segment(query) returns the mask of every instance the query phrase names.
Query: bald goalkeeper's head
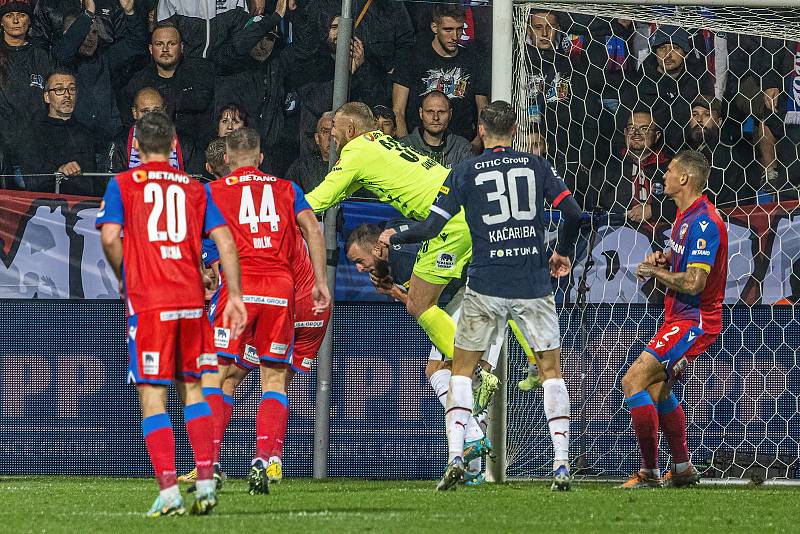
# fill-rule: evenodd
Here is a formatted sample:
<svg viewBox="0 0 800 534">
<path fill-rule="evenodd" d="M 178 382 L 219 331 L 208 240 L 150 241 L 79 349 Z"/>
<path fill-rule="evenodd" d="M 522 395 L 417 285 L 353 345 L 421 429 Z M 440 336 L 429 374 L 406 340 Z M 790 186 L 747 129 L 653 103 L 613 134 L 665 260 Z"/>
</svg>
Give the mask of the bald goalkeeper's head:
<svg viewBox="0 0 800 534">
<path fill-rule="evenodd" d="M 336 143 L 338 153 L 340 154 L 345 145 L 352 139 L 366 133 L 377 129 L 375 118 L 369 106 L 361 102 L 348 102 L 340 107 L 334 115 L 331 134 Z"/>
</svg>

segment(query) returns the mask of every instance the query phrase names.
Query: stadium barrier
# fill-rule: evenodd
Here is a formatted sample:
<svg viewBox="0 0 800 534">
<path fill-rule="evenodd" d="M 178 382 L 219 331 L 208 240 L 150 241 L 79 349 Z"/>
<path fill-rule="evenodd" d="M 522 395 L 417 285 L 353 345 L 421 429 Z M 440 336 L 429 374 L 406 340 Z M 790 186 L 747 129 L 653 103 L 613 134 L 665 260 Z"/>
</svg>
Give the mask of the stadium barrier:
<svg viewBox="0 0 800 534">
<path fill-rule="evenodd" d="M 0 475 L 47 474 L 150 476 L 151 470 L 140 428 L 140 418 L 134 388 L 124 384 L 127 364 L 126 330 L 123 305 L 120 301 L 36 300 L 0 300 Z M 423 372 L 429 345 L 423 333 L 400 305 L 373 303 L 337 305 L 334 315 L 334 361 L 329 462 L 329 475 L 380 478 L 436 478 L 447 463 L 442 409 L 427 383 Z M 800 373 L 795 353 L 800 343 L 800 311 L 797 307 L 737 306 L 725 310 L 725 332 L 708 354 L 691 365 L 680 393 L 687 408 L 689 445 L 696 463 L 723 465 L 729 456 L 770 458 L 774 475 L 797 479 Z M 641 304 L 627 309 L 602 304 L 588 307 L 583 325 L 614 324 L 614 329 L 588 326 L 589 338 L 595 340 L 586 352 L 582 344 L 581 308 L 570 305 L 561 311 L 566 379 L 573 402 L 572 455 L 585 458 L 586 473 L 618 477 L 638 467 L 638 455 L 618 384 L 620 374 L 655 330 L 658 316 Z M 514 388 L 527 366 L 519 346 L 511 345 L 509 371 L 509 477 L 545 476 L 551 464 L 549 438 L 541 405 L 541 392 L 522 393 Z M 310 476 L 312 464 L 315 376 L 298 376 L 289 389 L 291 411 L 284 463 L 286 476 Z M 233 475 L 245 475 L 254 446 L 254 418 L 260 395 L 256 381 L 250 376 L 236 394 L 234 415 L 221 452 L 224 469 Z M 176 398 L 170 397 L 170 409 L 176 433 L 179 470 L 189 469 L 191 455 Z M 709 470 L 709 475 L 743 475 L 735 471 Z"/>
</svg>

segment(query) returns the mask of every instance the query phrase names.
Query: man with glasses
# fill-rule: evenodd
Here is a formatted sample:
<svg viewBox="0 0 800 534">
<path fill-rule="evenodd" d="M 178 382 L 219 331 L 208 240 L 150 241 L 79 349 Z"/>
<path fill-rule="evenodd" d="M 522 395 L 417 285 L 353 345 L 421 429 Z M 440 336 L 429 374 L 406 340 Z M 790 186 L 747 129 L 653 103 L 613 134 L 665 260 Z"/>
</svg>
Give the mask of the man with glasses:
<svg viewBox="0 0 800 534">
<path fill-rule="evenodd" d="M 603 184 L 600 195 L 600 207 L 613 213 L 624 214 L 628 222 L 634 225 L 638 225 L 645 221 L 654 222 L 663 217 L 669 219 L 675 215 L 674 203 L 664 196 L 664 175 L 670 157 L 661 150 L 662 132 L 649 109 L 637 108 L 631 114 L 624 131 L 626 145 L 618 157 L 613 158 L 604 166 L 593 169 L 593 184 Z"/>
<path fill-rule="evenodd" d="M 79 178 L 82 173 L 96 171 L 92 134 L 75 119 L 73 115 L 78 95 L 75 76 L 69 71 L 60 69 L 52 72 L 47 78 L 43 97 L 48 109 L 48 115 L 32 126 L 29 141 L 23 150 L 22 169 L 25 174 L 41 174 L 26 179 L 27 189 L 33 191 L 54 192 L 56 181 L 55 173 L 60 173 L 68 177 L 60 186 L 61 193 L 101 196 L 106 184 L 89 178 Z"/>
</svg>

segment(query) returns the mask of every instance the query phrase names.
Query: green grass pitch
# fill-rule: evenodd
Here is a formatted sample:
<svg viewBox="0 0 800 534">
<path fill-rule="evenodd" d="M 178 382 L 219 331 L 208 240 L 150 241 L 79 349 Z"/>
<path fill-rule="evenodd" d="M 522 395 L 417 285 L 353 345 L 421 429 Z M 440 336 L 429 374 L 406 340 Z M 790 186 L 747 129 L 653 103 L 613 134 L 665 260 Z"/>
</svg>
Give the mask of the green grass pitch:
<svg viewBox="0 0 800 534">
<path fill-rule="evenodd" d="M 759 488 L 704 486 L 681 490 L 670 489 L 629 491 L 616 490 L 611 484 L 578 482 L 570 493 L 552 493 L 545 482 L 516 482 L 436 493 L 433 481 L 381 481 L 346 479 L 319 481 L 292 478 L 274 486 L 271 495 L 249 496 L 243 480 L 230 480 L 220 495 L 220 503 L 211 516 L 149 519 L 143 516 L 157 493 L 153 480 L 86 477 L 0 477 L 0 532 L 110 532 L 229 533 L 290 532 L 294 534 L 333 532 L 438 532 L 497 534 L 508 532 L 667 532 L 671 533 L 704 532 L 798 532 L 800 487 L 763 487 Z"/>
</svg>

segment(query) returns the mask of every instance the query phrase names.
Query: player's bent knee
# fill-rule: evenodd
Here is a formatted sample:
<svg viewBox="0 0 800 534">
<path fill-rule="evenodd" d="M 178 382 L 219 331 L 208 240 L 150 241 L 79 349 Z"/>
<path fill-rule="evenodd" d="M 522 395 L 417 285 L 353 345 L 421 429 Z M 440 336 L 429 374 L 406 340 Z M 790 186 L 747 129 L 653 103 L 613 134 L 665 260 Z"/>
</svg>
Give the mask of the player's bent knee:
<svg viewBox="0 0 800 534">
<path fill-rule="evenodd" d="M 270 364 L 268 365 L 262 365 L 260 369 L 262 392 L 269 392 L 286 393 L 286 382 L 287 366 L 284 364 L 278 364 L 274 365 Z"/>
<path fill-rule="evenodd" d="M 561 378 L 560 355 L 560 348 L 544 351 L 536 354 L 536 358 L 540 377 L 544 380 Z"/>
</svg>

